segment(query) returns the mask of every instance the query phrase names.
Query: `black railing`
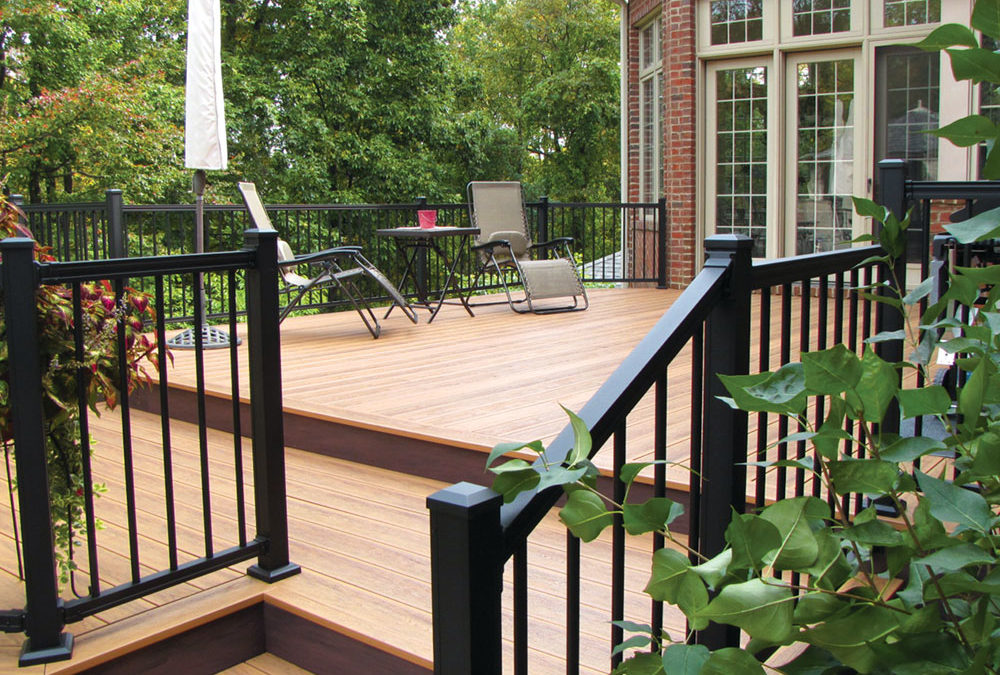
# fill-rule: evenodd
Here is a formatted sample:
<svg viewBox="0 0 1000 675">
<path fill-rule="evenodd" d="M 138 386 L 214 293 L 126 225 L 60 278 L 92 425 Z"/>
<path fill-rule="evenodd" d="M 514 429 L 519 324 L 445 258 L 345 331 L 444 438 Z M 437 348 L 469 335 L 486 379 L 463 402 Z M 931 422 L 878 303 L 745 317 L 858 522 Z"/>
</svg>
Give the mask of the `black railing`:
<svg viewBox="0 0 1000 675">
<path fill-rule="evenodd" d="M 536 242 L 567 235 L 573 238 L 583 281 L 601 283 L 656 283 L 662 287 L 667 285 L 666 246 L 666 200 L 655 203 L 558 203 L 544 199 L 527 205 L 530 234 Z M 15 200 L 26 214 L 29 227 L 40 243 L 51 247 L 59 260 L 86 260 L 132 256 L 138 257 L 185 254 L 194 251 L 194 205 L 124 206 L 121 192 L 113 189 L 102 204 L 27 205 Z M 435 209 L 440 226 L 469 226 L 467 204 L 434 204 L 420 198 L 409 204 L 375 205 L 285 205 L 267 207 L 277 231 L 298 254 L 339 245 L 363 245 L 367 257 L 393 280 L 402 275 L 402 263 L 390 240 L 375 236 L 376 230 L 417 224 L 417 210 Z M 238 247 L 247 221 L 244 207 L 235 205 L 205 205 L 205 251 L 221 251 Z M 165 277 L 168 301 L 165 307 L 168 322 L 191 321 L 195 292 L 181 277 Z M 422 281 L 430 292 L 438 291 L 448 274 L 433 257 L 422 269 Z M 343 304 L 347 301 L 325 291 L 313 291 L 300 304 L 301 309 L 320 309 Z M 217 289 L 206 283 L 207 316 L 222 320 L 227 310 Z M 459 263 L 458 272 L 469 277 L 474 266 L 469 258 Z"/>
<path fill-rule="evenodd" d="M 800 353 L 844 344 L 860 355 L 873 333 L 901 328 L 901 316 L 866 298 L 858 289 L 872 284 L 891 285 L 905 292 L 906 263 L 891 269 L 871 259 L 883 253 L 877 245 L 752 264 L 748 237 L 709 237 L 703 270 L 579 413 L 593 436 L 592 458 L 607 445 L 613 457 L 612 475 L 618 475 L 626 460 L 628 416 L 648 391 L 654 396 L 654 445 L 651 459 L 686 462 L 691 472 L 683 474 L 686 485 L 658 465 L 651 476 L 651 494 L 685 501 L 688 546 L 709 558 L 722 551 L 731 512 L 758 509 L 776 500 L 803 495 L 828 496 L 819 480 L 806 470 L 783 464 L 769 474 L 753 462 L 807 459 L 806 443 L 776 442 L 797 431 L 775 415 L 737 412 L 718 398 L 726 394 L 717 375 L 763 372 L 799 359 Z M 528 541 L 562 494 L 560 488 L 524 493 L 507 506 L 491 489 L 462 482 L 430 496 L 435 673 L 500 673 L 510 664 L 514 673 L 527 673 L 538 646 L 528 644 Z M 609 656 L 623 640 L 622 630 L 612 623 L 606 662 L 581 662 L 581 549 L 579 540 L 567 532 L 564 624 L 566 671 L 577 674 L 583 666 L 604 671 L 621 663 L 622 655 Z M 605 584 L 610 586 L 598 609 L 607 623 L 626 619 L 650 625 L 657 635 L 666 624 L 663 603 L 653 602 L 647 616 L 624 613 L 627 597 L 625 532 L 620 519 L 613 524 Z M 936 193 L 943 187 L 911 182 L 891 162 L 881 167 L 882 200 L 901 218 L 912 202 L 945 194 L 950 200 L 962 191 Z M 692 639 L 715 648 L 740 643 L 738 630 L 714 623 Z M 545 452 L 551 462 L 573 448 L 573 430 L 568 424 Z M 882 342 L 877 345 L 886 360 L 901 360 L 901 345 Z M 667 436 L 668 420 L 673 431 L 685 426 L 691 431 L 683 446 Z M 513 613 L 513 631 L 504 635 L 501 617 L 506 608 Z M 898 415 L 889 411 L 882 430 L 898 431 Z M 623 485 L 613 478 L 609 492 L 621 504 Z M 843 506 L 856 513 L 863 506 L 860 494 Z M 826 417 L 820 401 L 810 412 L 819 423 Z M 504 569 L 509 560 L 513 569 L 505 590 Z M 665 544 L 659 535 L 650 541 L 654 551 Z M 668 375 L 679 370 L 685 378 L 675 383 Z M 674 640 L 688 638 L 682 624 Z M 690 364 L 678 358 L 690 348 Z M 595 612 L 593 595 L 585 611 Z M 845 445 L 845 453 L 861 452 Z"/>
<path fill-rule="evenodd" d="M 65 624 L 245 560 L 258 559 L 247 573 L 272 582 L 299 571 L 288 559 L 278 319 L 277 234 L 249 230 L 242 250 L 194 255 L 131 258 L 102 261 L 35 263 L 30 239 L 7 239 L 0 243 L 10 377 L 10 400 L 15 400 L 13 423 L 26 598 L 24 612 L 7 612 L 7 627 L 21 627 L 28 636 L 22 666 L 69 657 L 73 638 L 62 631 Z M 153 330 L 156 346 L 166 344 L 164 279 L 171 275 L 212 277 L 227 301 L 230 333 L 236 335 L 236 295 L 245 297 L 250 400 L 248 410 L 242 410 L 237 395 L 233 407 L 233 450 L 222 471 L 215 456 L 210 462 L 205 428 L 204 350 L 196 340 L 194 364 L 200 433 L 194 468 L 186 467 L 187 479 L 174 478 L 180 449 L 170 436 L 167 351 L 156 349 L 161 430 L 155 460 L 136 451 L 130 411 L 130 362 L 124 312 L 115 309 L 107 320 L 115 325 L 106 334 L 106 357 L 112 359 L 121 429 L 120 459 L 91 465 L 89 394 L 85 385 L 91 374 L 83 358 L 84 343 L 94 339 L 93 328 L 83 317 L 84 284 L 107 281 L 116 309 L 122 307 L 136 281 L 148 280 L 157 317 Z M 72 339 L 76 347 L 76 400 L 65 401 L 78 415 L 83 482 L 83 525 L 69 537 L 86 544 L 73 558 L 72 587 L 76 596 L 63 600 L 57 583 L 46 457 L 45 419 L 35 297 L 40 285 L 54 286 L 73 303 Z M 122 490 L 116 499 L 124 504 L 118 525 L 126 533 L 127 544 L 104 553 L 97 523 L 100 511 L 92 486 L 104 477 Z M 165 520 L 165 546 L 150 541 L 164 538 L 145 529 L 153 512 Z M 235 340 L 231 343 L 229 360 L 232 392 L 240 391 Z M 235 506 L 221 511 L 212 504 L 213 487 Z M 251 448 L 242 447 L 240 428 L 250 428 Z M 180 519 L 179 510 L 200 511 L 199 517 Z M 249 455 L 251 481 L 244 476 L 244 455 Z M 115 442 L 102 437 L 102 453 Z M 140 462 L 155 467 L 150 472 L 139 469 Z M 203 328 L 195 312 L 195 334 Z M 127 564 L 113 562 L 123 556 Z"/>
</svg>

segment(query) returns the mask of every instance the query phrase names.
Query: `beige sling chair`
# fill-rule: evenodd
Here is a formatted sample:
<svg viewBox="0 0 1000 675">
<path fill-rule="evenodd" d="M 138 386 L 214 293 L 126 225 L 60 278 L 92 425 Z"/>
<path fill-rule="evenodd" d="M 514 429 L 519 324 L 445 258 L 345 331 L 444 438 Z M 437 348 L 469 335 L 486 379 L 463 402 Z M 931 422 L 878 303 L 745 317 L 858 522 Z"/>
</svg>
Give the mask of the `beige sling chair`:
<svg viewBox="0 0 1000 675">
<path fill-rule="evenodd" d="M 471 223 L 481 231 L 472 249 L 478 253 L 478 271 L 470 290 L 476 290 L 480 280 L 487 274 L 495 273 L 503 287 L 511 309 L 520 313 L 545 313 L 586 310 L 589 305 L 587 295 L 579 276 L 569 245 L 573 240 L 568 237 L 561 237 L 544 243 L 532 244 L 529 238 L 521 184 L 513 181 L 497 182 L 474 182 L 467 184 Z M 512 272 L 524 290 L 524 298 L 513 298 L 506 278 Z M 538 300 L 548 300 L 564 297 L 565 302 L 538 304 Z M 532 257 L 533 252 L 539 252 L 538 259 Z"/>
<path fill-rule="evenodd" d="M 413 323 L 417 323 L 418 319 L 413 309 L 392 283 L 371 263 L 363 256 L 359 246 L 344 246 L 328 249 L 310 254 L 294 255 L 286 241 L 278 239 L 278 260 L 284 287 L 282 291 L 288 293 L 291 299 L 280 315 L 279 322 L 283 321 L 309 291 L 330 287 L 337 287 L 351 303 L 374 338 L 379 338 L 381 327 L 366 299 L 354 282 L 355 277 L 366 276 L 377 282 Z M 240 182 L 238 186 L 254 227 L 260 230 L 275 231 L 253 183 Z M 299 266 L 308 266 L 316 270 L 315 276 L 307 277 L 298 273 Z"/>
</svg>

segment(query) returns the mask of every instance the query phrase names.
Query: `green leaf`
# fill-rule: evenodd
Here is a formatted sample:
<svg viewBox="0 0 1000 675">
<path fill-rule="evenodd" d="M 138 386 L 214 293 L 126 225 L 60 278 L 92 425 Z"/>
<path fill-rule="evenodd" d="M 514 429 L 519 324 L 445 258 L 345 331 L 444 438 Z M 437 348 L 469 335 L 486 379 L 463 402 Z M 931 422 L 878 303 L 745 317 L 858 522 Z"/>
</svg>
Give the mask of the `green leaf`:
<svg viewBox="0 0 1000 675">
<path fill-rule="evenodd" d="M 990 119 L 980 115 L 970 115 L 938 129 L 929 132 L 934 135 L 945 138 L 958 147 L 968 147 L 989 140 L 995 139 L 998 134 L 998 129 Z"/>
<path fill-rule="evenodd" d="M 662 656 L 662 665 L 665 673 L 672 675 L 700 675 L 703 666 L 710 656 L 708 648 L 703 645 L 673 644 L 665 649 Z"/>
<path fill-rule="evenodd" d="M 592 447 L 592 440 L 590 432 L 586 424 L 580 417 L 570 410 L 563 406 L 560 406 L 566 413 L 569 416 L 574 435 L 574 446 L 566 460 L 567 465 L 572 466 L 583 460 L 588 458 Z"/>
<path fill-rule="evenodd" d="M 889 547 L 902 545 L 904 541 L 902 534 L 887 523 L 879 520 L 873 520 L 842 529 L 841 537 L 865 546 L 884 546 Z"/>
<path fill-rule="evenodd" d="M 700 671 L 700 675 L 764 675 L 764 670 L 760 663 L 749 653 L 739 648 L 729 647 L 713 652 Z"/>
<path fill-rule="evenodd" d="M 652 638 L 648 635 L 635 635 L 625 640 L 614 648 L 611 653 L 613 655 L 632 649 L 637 649 L 646 647 L 652 643 Z"/>
<path fill-rule="evenodd" d="M 918 389 L 901 389 L 897 395 L 904 418 L 912 418 L 927 415 L 944 415 L 949 412 L 951 405 L 951 398 L 947 390 L 942 386 L 925 386 Z"/>
<path fill-rule="evenodd" d="M 529 449 L 539 454 L 545 451 L 540 440 L 529 442 L 508 442 L 497 444 L 491 451 L 486 462 L 487 468 L 497 459 L 503 455 L 525 449 Z"/>
<path fill-rule="evenodd" d="M 538 483 L 541 477 L 539 473 L 530 467 L 513 470 L 507 470 L 497 474 L 491 489 L 502 495 L 505 503 L 510 503 L 519 493 L 534 488 Z M 495 469 L 502 469 L 509 465 L 505 464 L 501 467 Z"/>
<path fill-rule="evenodd" d="M 944 48 L 959 45 L 974 48 L 980 46 L 975 35 L 967 26 L 952 23 L 940 26 L 934 30 L 926 37 L 914 45 L 926 51 L 939 51 Z"/>
<path fill-rule="evenodd" d="M 695 573 L 706 583 L 709 588 L 714 590 L 727 576 L 728 569 L 733 559 L 733 549 L 727 548 L 721 553 L 709 560 L 699 565 L 691 567 L 691 570 Z"/>
<path fill-rule="evenodd" d="M 559 517 L 572 533 L 583 541 L 588 542 L 594 540 L 607 527 L 613 524 L 613 514 L 606 509 L 605 504 L 601 497 L 586 489 L 580 489 L 570 493 L 564 507 L 560 510 Z"/>
<path fill-rule="evenodd" d="M 944 229 L 961 243 L 965 244 L 974 242 L 981 239 L 996 237 L 1000 232 L 1000 206 L 974 216 L 962 222 L 945 224 Z"/>
<path fill-rule="evenodd" d="M 774 525 L 778 530 L 781 537 L 781 544 L 768 558 L 767 562 L 779 570 L 807 568 L 817 560 L 819 546 L 809 521 L 819 522 L 830 516 L 829 506 L 823 501 L 813 497 L 799 497 L 779 501 L 766 507 L 759 516 Z"/>
<path fill-rule="evenodd" d="M 735 514 L 725 532 L 725 538 L 732 548 L 732 566 L 736 569 L 761 569 L 765 564 L 765 558 L 773 558 L 772 553 L 781 547 L 783 537 L 775 525 L 759 516 L 751 514 Z"/>
<path fill-rule="evenodd" d="M 962 672 L 969 663 L 962 646 L 953 636 L 943 632 L 932 632 L 921 634 L 905 635 L 899 640 L 890 644 L 884 642 L 872 643 L 871 647 L 879 657 L 880 662 L 891 668 L 892 675 L 943 675 Z"/>
<path fill-rule="evenodd" d="M 880 451 L 879 455 L 882 460 L 888 462 L 910 462 L 922 456 L 931 452 L 945 449 L 945 445 L 938 440 L 923 436 L 916 437 L 903 437 Z"/>
<path fill-rule="evenodd" d="M 652 599 L 667 602 L 678 606 L 689 619 L 695 619 L 697 612 L 708 604 L 708 593 L 703 581 L 692 571 L 688 558 L 677 550 L 663 548 L 654 552 L 651 576 L 644 590 Z M 694 628 L 704 627 L 704 622 L 691 621 Z"/>
<path fill-rule="evenodd" d="M 806 568 L 802 571 L 810 576 L 812 585 L 818 588 L 829 590 L 838 589 L 855 571 L 847 560 L 841 547 L 842 543 L 840 537 L 827 528 L 824 528 L 814 532 L 819 549 L 816 560 L 812 566 Z"/>
<path fill-rule="evenodd" d="M 952 572 L 957 571 L 967 566 L 972 565 L 995 564 L 996 558 L 975 545 L 963 542 L 956 545 L 941 549 L 915 561 L 917 563 L 930 566 L 935 573 Z"/>
<path fill-rule="evenodd" d="M 873 656 L 866 647 L 867 643 L 879 640 L 895 631 L 899 625 L 899 617 L 891 610 L 864 604 L 859 609 L 832 619 L 799 633 L 800 639 L 812 645 L 826 649 L 842 662 L 863 672 L 868 672 Z"/>
<path fill-rule="evenodd" d="M 827 462 L 833 484 L 837 494 L 859 493 L 867 495 L 879 496 L 888 493 L 892 488 L 897 479 L 898 469 L 896 465 L 888 462 L 872 459 L 859 460 L 855 459 Z"/>
<path fill-rule="evenodd" d="M 984 533 L 989 531 L 993 518 L 989 505 L 981 495 L 948 482 L 932 477 L 918 470 L 915 472 L 919 486 L 924 494 L 924 498 L 928 501 L 931 514 L 936 518 L 945 522 L 953 522 L 964 528 L 969 528 Z"/>
<path fill-rule="evenodd" d="M 626 485 L 631 485 L 639 474 L 646 468 L 655 464 L 655 462 L 638 462 L 636 463 L 627 463 L 623 465 L 619 475 L 619 480 Z"/>
<path fill-rule="evenodd" d="M 780 671 L 785 675 L 831 675 L 838 672 L 838 667 L 842 665 L 827 651 L 810 646 L 792 661 L 782 666 Z"/>
<path fill-rule="evenodd" d="M 622 662 L 613 672 L 613 675 L 664 675 L 664 672 L 660 656 L 661 655 L 648 652 L 638 653 Z"/>
<path fill-rule="evenodd" d="M 624 526 L 627 532 L 632 535 L 639 535 L 649 532 L 663 531 L 674 520 L 683 513 L 684 509 L 682 505 L 667 498 L 652 498 L 640 504 L 624 504 L 623 509 L 623 516 Z"/>
<path fill-rule="evenodd" d="M 794 415 L 805 409 L 807 402 L 807 396 L 804 390 L 804 377 L 801 378 L 801 393 L 788 402 L 777 403 L 750 393 L 749 390 L 763 383 L 771 377 L 772 373 L 761 373 L 757 374 L 732 376 L 720 374 L 718 376 L 732 396 L 732 405 L 737 408 L 749 412 L 767 412 Z"/>
<path fill-rule="evenodd" d="M 996 0 L 978 0 L 975 4 L 971 18 L 971 27 L 978 30 L 991 37 L 1000 38 L 1000 3 Z"/>
<path fill-rule="evenodd" d="M 893 331 L 882 331 L 868 338 L 864 342 L 867 344 L 873 344 L 885 342 L 905 340 L 907 337 L 907 333 L 905 329 Z"/>
<path fill-rule="evenodd" d="M 800 625 L 814 624 L 827 619 L 850 605 L 836 594 L 821 592 L 810 592 L 800 595 L 793 614 L 793 620 L 795 624 Z"/>
<path fill-rule="evenodd" d="M 791 635 L 795 597 L 789 588 L 765 584 L 761 579 L 753 579 L 747 582 L 727 585 L 719 593 L 707 606 L 698 612 L 698 617 L 721 623 L 736 626 L 747 632 L 751 637 L 774 643 L 781 643 Z"/>
<path fill-rule="evenodd" d="M 572 469 L 560 466 L 551 466 L 540 472 L 540 479 L 535 489 L 539 491 L 555 486 L 563 486 L 575 483 L 582 478 L 587 472 L 587 467 L 576 468 Z"/>
<path fill-rule="evenodd" d="M 990 362 L 984 359 L 980 361 L 962 387 L 958 394 L 957 410 L 962 417 L 960 427 L 970 433 L 976 429 L 982 412 L 986 394 L 988 370 L 992 370 L 990 366 Z"/>
<path fill-rule="evenodd" d="M 823 395 L 836 395 L 853 388 L 859 383 L 862 375 L 862 365 L 857 356 L 841 343 L 829 349 L 802 354 L 802 364 L 806 388 L 813 393 Z"/>
<path fill-rule="evenodd" d="M 868 199 L 855 196 L 852 199 L 855 211 L 860 215 L 864 217 L 870 217 L 882 224 L 886 220 L 889 210 L 884 206 Z"/>
<path fill-rule="evenodd" d="M 1000 82 L 1000 55 L 988 49 L 976 47 L 964 49 L 947 48 L 943 50 L 950 56 L 952 72 L 956 80 L 970 80 L 975 84 L 982 82 Z"/>
<path fill-rule="evenodd" d="M 747 388 L 747 394 L 774 403 L 787 403 L 802 395 L 805 390 L 805 382 L 804 371 L 801 364 L 792 363 L 784 366 L 772 373 L 761 382 Z"/>
<path fill-rule="evenodd" d="M 862 360 L 862 373 L 860 381 L 855 389 L 847 393 L 847 401 L 862 420 L 870 422 L 881 422 L 889 405 L 898 391 L 898 383 L 895 369 L 887 362 L 879 357 L 869 345 L 865 350 Z"/>
<path fill-rule="evenodd" d="M 910 306 L 915 305 L 921 300 L 926 297 L 932 292 L 936 285 L 937 281 L 934 276 L 929 276 L 919 284 L 903 298 L 903 303 Z"/>
</svg>

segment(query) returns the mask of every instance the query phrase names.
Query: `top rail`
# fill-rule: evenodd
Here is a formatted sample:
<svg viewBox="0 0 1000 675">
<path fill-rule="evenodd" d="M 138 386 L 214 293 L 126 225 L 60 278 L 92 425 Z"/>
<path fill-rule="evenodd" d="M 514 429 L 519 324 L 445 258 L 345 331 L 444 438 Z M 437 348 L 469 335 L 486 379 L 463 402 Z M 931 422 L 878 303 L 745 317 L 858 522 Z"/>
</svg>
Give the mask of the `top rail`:
<svg viewBox="0 0 1000 675">
<path fill-rule="evenodd" d="M 716 259 L 705 267 L 629 355 L 578 413 L 591 432 L 595 452 L 611 437 L 618 422 L 628 414 L 652 385 L 658 373 L 666 367 L 701 327 L 710 312 L 725 292 L 730 268 L 726 263 Z M 504 531 L 504 554 L 507 559 L 552 507 L 561 495 L 561 489 L 549 489 L 541 492 L 527 491 L 501 509 L 501 521 Z M 557 436 L 546 451 L 549 461 L 561 461 L 573 447 L 574 437 L 571 425 L 567 425 Z"/>
<path fill-rule="evenodd" d="M 884 255 L 882 248 L 877 245 L 847 249 L 831 252 L 816 253 L 773 260 L 755 262 L 753 266 L 752 285 L 753 290 L 760 290 L 786 283 L 791 283 L 818 276 L 833 274 L 856 266 L 873 257 Z"/>
</svg>

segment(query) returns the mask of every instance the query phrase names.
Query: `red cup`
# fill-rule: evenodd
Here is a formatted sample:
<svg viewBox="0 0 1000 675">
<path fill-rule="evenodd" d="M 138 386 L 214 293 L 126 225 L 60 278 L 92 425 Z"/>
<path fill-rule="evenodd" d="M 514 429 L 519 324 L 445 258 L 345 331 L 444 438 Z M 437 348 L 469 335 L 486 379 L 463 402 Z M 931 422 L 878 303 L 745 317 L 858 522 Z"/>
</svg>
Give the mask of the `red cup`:
<svg viewBox="0 0 1000 675">
<path fill-rule="evenodd" d="M 430 229 L 436 226 L 436 210 L 418 210 L 417 214 L 418 218 L 419 226 L 424 229 Z"/>
</svg>

